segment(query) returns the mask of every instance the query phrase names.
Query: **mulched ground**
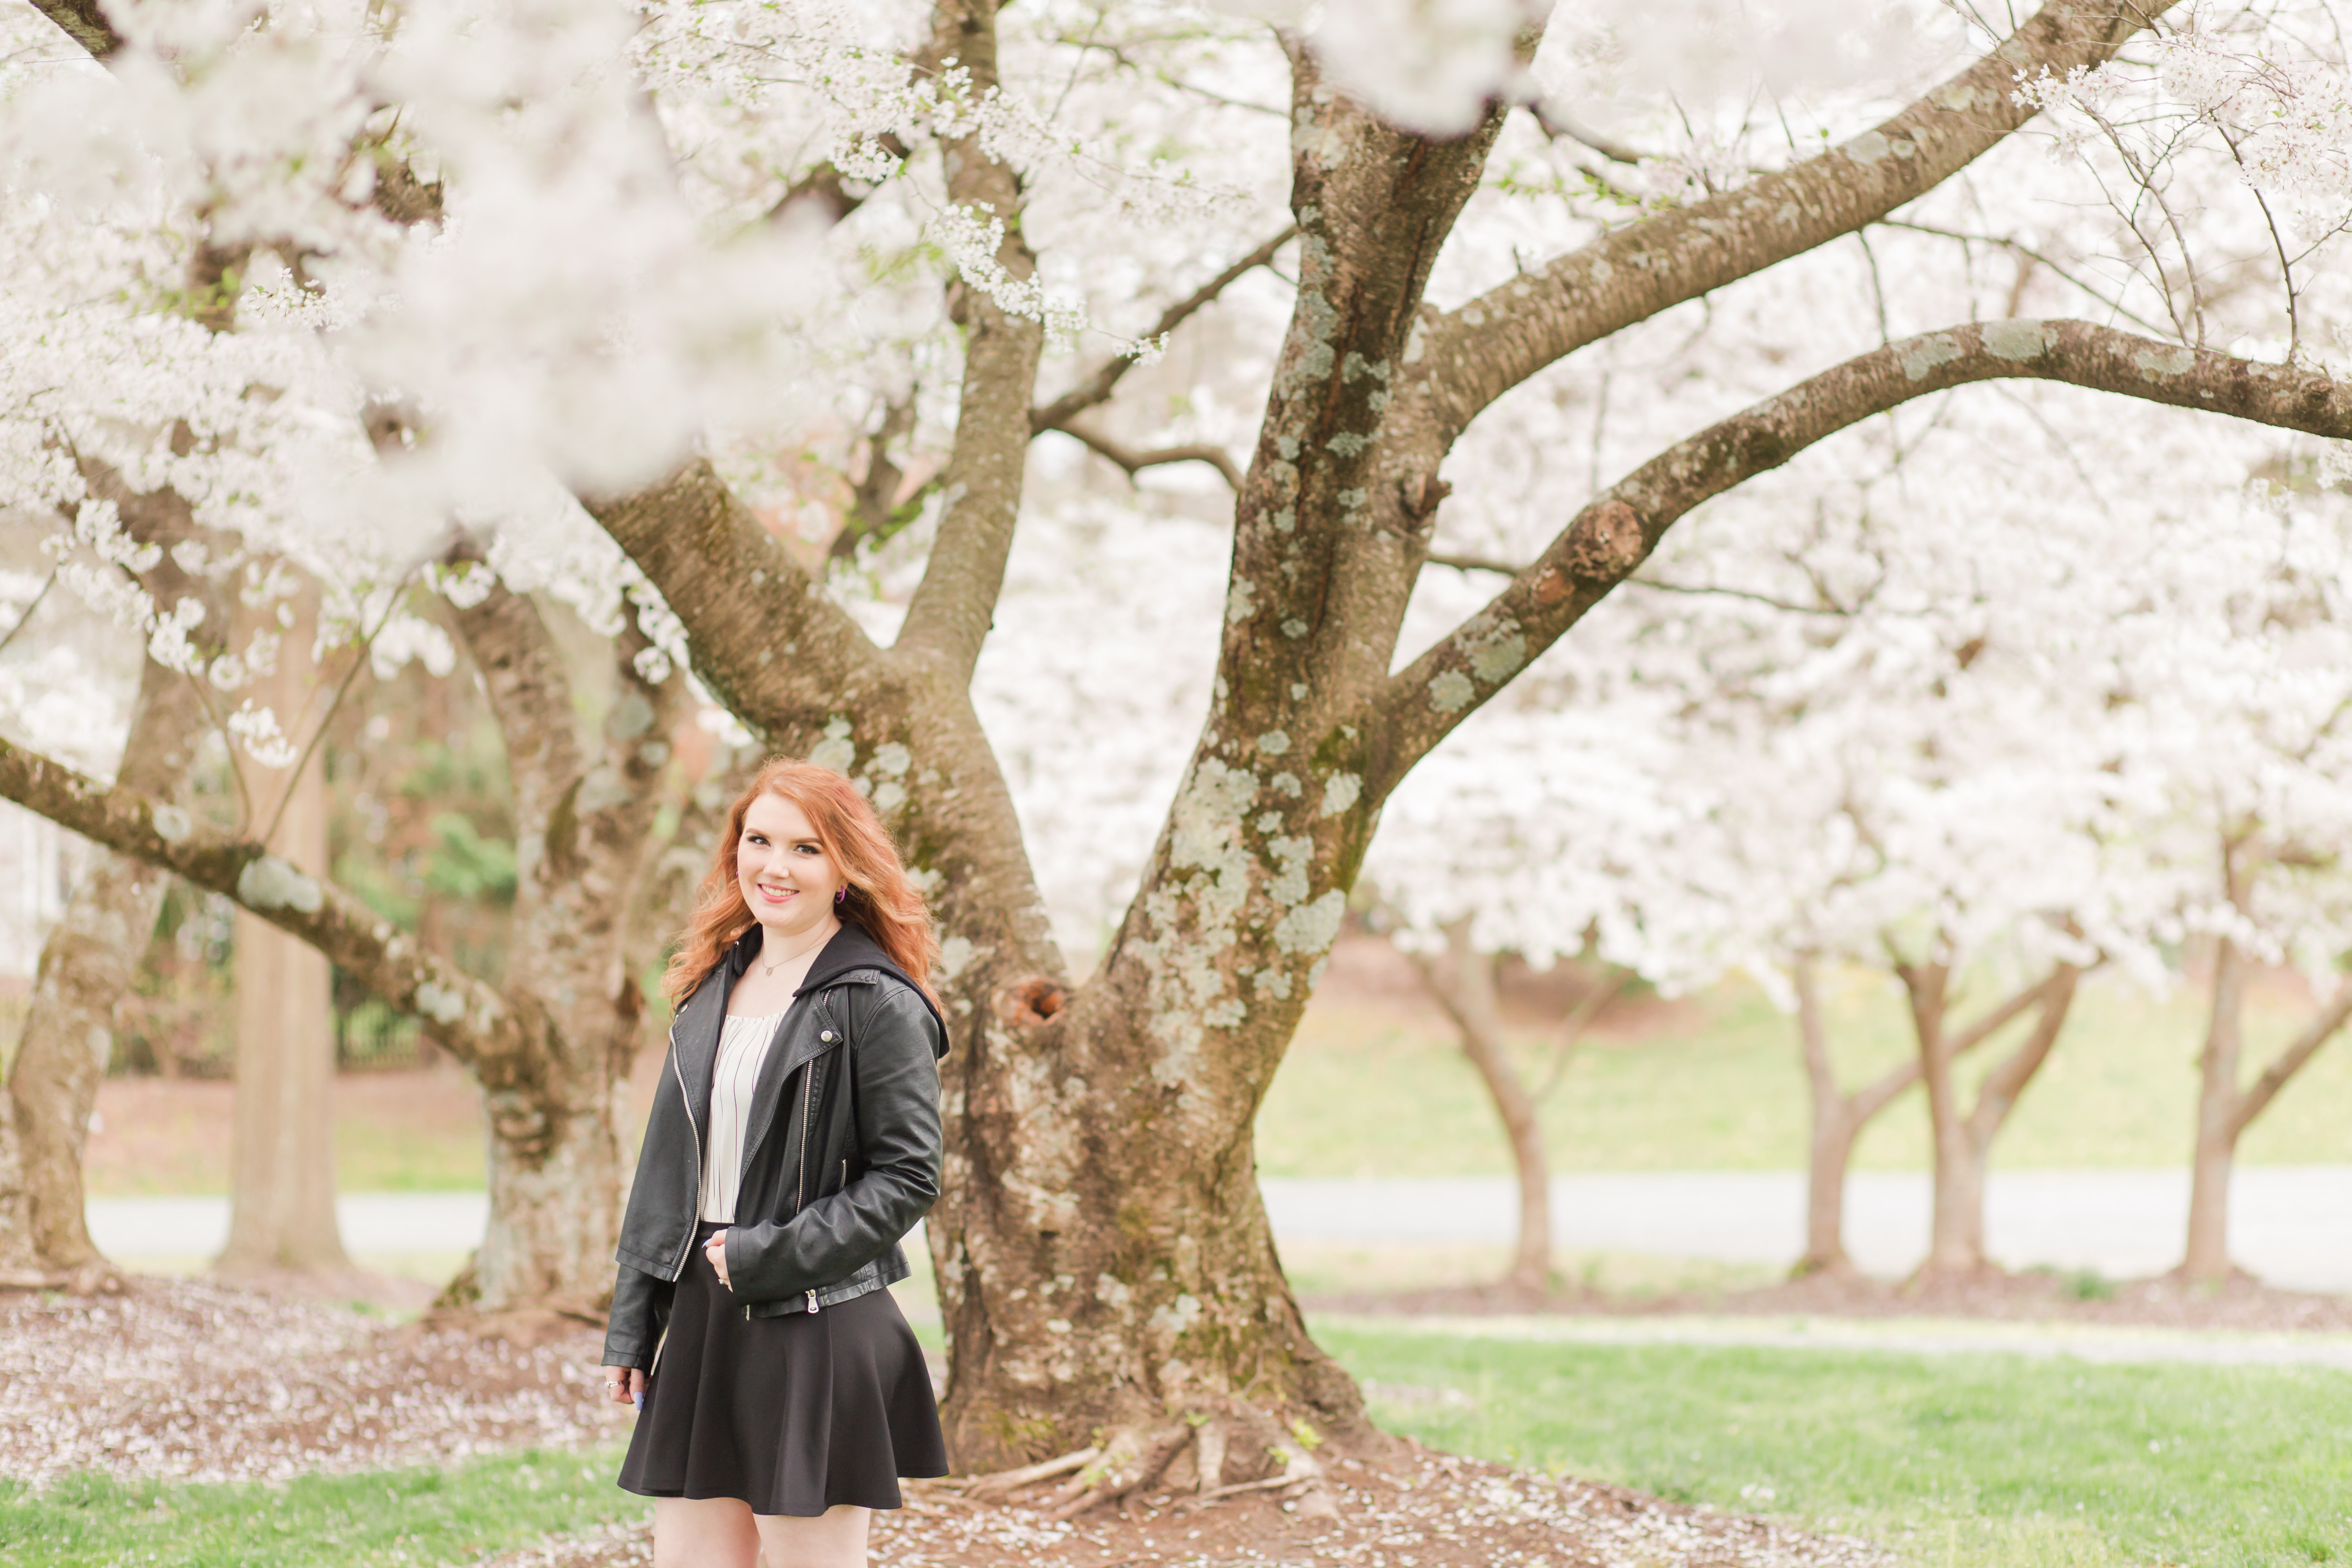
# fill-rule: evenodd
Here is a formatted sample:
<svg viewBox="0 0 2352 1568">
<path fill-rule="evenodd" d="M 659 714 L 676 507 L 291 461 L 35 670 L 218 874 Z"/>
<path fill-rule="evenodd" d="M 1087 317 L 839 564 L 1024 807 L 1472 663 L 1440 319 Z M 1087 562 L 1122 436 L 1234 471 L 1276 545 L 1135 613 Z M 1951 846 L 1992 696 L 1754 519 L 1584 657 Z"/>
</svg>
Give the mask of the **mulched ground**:
<svg viewBox="0 0 2352 1568">
<path fill-rule="evenodd" d="M 206 1281 L 135 1277 L 120 1296 L 90 1298 L 0 1292 L 0 1476 L 41 1484 L 75 1471 L 98 1470 L 126 1479 L 280 1480 L 297 1474 L 434 1464 L 521 1447 L 578 1447 L 619 1436 L 630 1415 L 599 1400 L 593 1333 L 562 1332 L 532 1348 L 416 1326 L 388 1328 L 341 1305 Z M 1756 1520 L 1443 1455 L 1398 1441 L 1370 1460 L 1335 1458 L 1326 1479 L 1336 1519 L 1300 1518 L 1277 1489 L 1197 1504 L 1189 1495 L 1162 1491 L 1062 1522 L 1034 1508 L 969 1501 L 950 1482 L 911 1485 L 908 1509 L 877 1521 L 875 1560 L 899 1568 L 1141 1568 L 1144 1564 L 1385 1568 L 1878 1568 L 1885 1554 L 1862 1542 L 1802 1534 Z M 604 1527 L 495 1560 L 499 1568 L 643 1568 L 653 1562 L 648 1527 Z"/>
<path fill-rule="evenodd" d="M 1913 1284 L 1820 1276 L 1740 1291 L 1673 1293 L 1636 1299 L 1579 1290 L 1541 1294 L 1489 1287 L 1405 1291 L 1328 1293 L 1301 1297 L 1307 1310 L 1378 1315 L 1559 1314 L 1636 1317 L 1676 1314 L 1969 1319 L 2237 1331 L 2352 1331 L 2352 1297 L 2283 1291 L 2242 1277 L 2219 1285 L 2192 1285 L 2168 1278 L 2100 1285 L 2108 1294 L 2084 1297 L 2074 1283 L 2055 1275 L 2032 1271 Z"/>
<path fill-rule="evenodd" d="M 1392 1458 L 1374 1464 L 1340 1460 L 1330 1472 L 1339 1514 L 1332 1521 L 1300 1520 L 1269 1494 L 1228 1498 L 1202 1507 L 1177 1494 L 1157 1493 L 1121 1512 L 1107 1508 L 1064 1523 L 1027 1508 L 969 1503 L 940 1486 L 915 1485 L 906 1510 L 878 1517 L 872 1542 L 874 1561 L 898 1568 L 1882 1568 L 1892 1557 L 1866 1542 L 1792 1531 L 1755 1519 L 1670 1503 L 1620 1489 L 1514 1470 L 1399 1443 Z M 643 1568 L 653 1562 L 649 1527 L 613 1528 L 496 1559 L 492 1568 Z"/>
<path fill-rule="evenodd" d="M 0 1476 L 39 1484 L 73 1471 L 99 1470 L 121 1478 L 203 1481 L 275 1480 L 319 1470 L 344 1472 L 432 1463 L 523 1447 L 572 1447 L 613 1437 L 628 1416 L 600 1400 L 594 1336 L 584 1332 L 531 1349 L 468 1335 L 386 1327 L 348 1309 L 201 1281 L 139 1277 L 121 1295 L 89 1298 L 0 1292 Z"/>
</svg>

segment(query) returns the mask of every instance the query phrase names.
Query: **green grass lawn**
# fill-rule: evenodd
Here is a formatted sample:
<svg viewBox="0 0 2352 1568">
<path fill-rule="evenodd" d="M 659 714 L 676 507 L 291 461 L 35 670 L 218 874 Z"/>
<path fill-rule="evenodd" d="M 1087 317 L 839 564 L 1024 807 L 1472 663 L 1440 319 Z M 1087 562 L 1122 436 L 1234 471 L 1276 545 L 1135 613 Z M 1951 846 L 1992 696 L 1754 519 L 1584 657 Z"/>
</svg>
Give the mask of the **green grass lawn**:
<svg viewBox="0 0 2352 1568">
<path fill-rule="evenodd" d="M 465 1563 L 530 1543 L 551 1532 L 578 1531 L 605 1521 L 646 1516 L 649 1504 L 614 1487 L 618 1452 L 523 1453 L 432 1469 L 301 1479 L 282 1486 L 126 1484 L 94 1477 L 73 1478 L 39 1495 L 0 1482 L 0 1563 L 26 1568 L 116 1568 L 134 1564 L 170 1568 L 383 1568 Z"/>
<path fill-rule="evenodd" d="M 1371 1387 L 1375 1418 L 1438 1447 L 1618 1482 L 1670 1498 L 1776 1515 L 1879 1541 L 1919 1568 L 2116 1568 L 2150 1564 L 2271 1568 L 2352 1561 L 2352 1374 L 2325 1369 L 2096 1364 L 2063 1358 L 1515 1342 L 1322 1321 L 1317 1337 Z"/>
<path fill-rule="evenodd" d="M 1664 1496 L 1857 1534 L 1892 1547 L 1907 1568 L 2292 1568 L 2352 1561 L 2352 1373 L 2286 1368 L 2094 1364 L 2063 1358 L 1613 1344 L 1458 1337 L 1361 1321 L 1318 1320 L 1317 1334 L 1367 1385 L 1379 1421 L 1438 1447 L 1622 1483 Z M 553 1533 L 643 1515 L 646 1504 L 613 1487 L 614 1450 L 526 1453 L 430 1469 L 301 1479 L 284 1486 L 190 1486 L 72 1479 L 40 1495 L 0 1483 L 0 1563 L 12 1568 L 293 1568 L 467 1563 Z"/>
<path fill-rule="evenodd" d="M 1665 1010 L 1639 1035 L 1598 1037 L 1585 1046 L 1542 1110 L 1554 1170 L 1801 1169 L 1808 1118 L 1793 1024 L 1752 986 L 1733 982 Z M 1476 1077 L 1433 1017 L 1396 1008 L 1332 1003 L 1313 1005 L 1270 1089 L 1257 1123 L 1259 1166 L 1266 1174 L 1307 1176 L 1507 1173 L 1507 1152 Z M 1994 1160 L 2002 1168 L 2157 1167 L 2184 1164 L 2190 1146 L 2204 996 L 2185 989 L 2160 1002 L 2111 975 L 2087 981 L 2061 1044 L 2000 1135 Z M 2241 1157 L 2247 1163 L 2340 1163 L 2352 1159 L 2352 1046 L 2338 1040 L 2323 1052 L 2247 1133 Z M 1910 1047 L 1899 995 L 1858 973 L 1834 987 L 1835 1045 L 1848 1083 L 1900 1060 Z M 1863 1168 L 1924 1170 L 1929 1153 L 1923 1097 L 1915 1089 L 1895 1104 L 1861 1139 L 1855 1163 Z M 2248 1010 L 2248 1078 L 2300 1024 L 2302 1005 L 2266 986 Z M 1519 1043 L 1530 1065 L 1542 1043 L 1532 1034 Z"/>
</svg>

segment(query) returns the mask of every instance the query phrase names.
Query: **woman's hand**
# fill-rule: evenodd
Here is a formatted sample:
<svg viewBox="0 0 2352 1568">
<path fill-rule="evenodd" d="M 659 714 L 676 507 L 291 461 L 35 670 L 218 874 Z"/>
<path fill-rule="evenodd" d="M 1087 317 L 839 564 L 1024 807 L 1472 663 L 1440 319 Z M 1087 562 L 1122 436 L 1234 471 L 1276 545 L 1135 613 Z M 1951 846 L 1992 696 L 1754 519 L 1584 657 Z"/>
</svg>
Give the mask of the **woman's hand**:
<svg viewBox="0 0 2352 1568">
<path fill-rule="evenodd" d="M 722 1229 L 714 1233 L 705 1244 L 705 1253 L 721 1284 L 731 1291 L 731 1282 L 729 1278 L 725 1246 L 729 1231 Z"/>
<path fill-rule="evenodd" d="M 607 1366 L 603 1369 L 609 1397 L 616 1404 L 634 1405 L 646 1386 L 646 1373 L 641 1369 L 618 1366 Z"/>
</svg>

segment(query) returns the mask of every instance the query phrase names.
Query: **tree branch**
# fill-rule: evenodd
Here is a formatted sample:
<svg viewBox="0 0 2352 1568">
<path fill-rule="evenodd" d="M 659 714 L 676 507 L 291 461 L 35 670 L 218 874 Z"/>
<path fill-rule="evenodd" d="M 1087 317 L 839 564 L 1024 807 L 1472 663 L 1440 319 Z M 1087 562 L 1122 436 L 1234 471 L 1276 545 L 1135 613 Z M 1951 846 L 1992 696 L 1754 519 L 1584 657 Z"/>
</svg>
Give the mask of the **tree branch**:
<svg viewBox="0 0 2352 1568">
<path fill-rule="evenodd" d="M 1593 129 L 1564 110 L 1538 98 L 1524 106 L 1549 140 L 1570 140 L 1615 163 L 1630 166 L 1639 165 L 1647 155 Z"/>
<path fill-rule="evenodd" d="M 2232 1142 L 2269 1106 L 2281 1089 L 2352 1017 L 2352 981 L 2341 986 L 2309 1024 L 2240 1098 L 2230 1117 L 2230 1133 Z"/>
<path fill-rule="evenodd" d="M 1465 573 L 1482 572 L 1515 577 L 1519 568 L 1500 559 L 1473 555 L 1432 552 L 1423 557 L 1423 564 L 1444 567 Z"/>
<path fill-rule="evenodd" d="M 2054 0 L 1987 56 L 1879 126 L 1811 159 L 1705 201 L 1656 215 L 1607 235 L 1430 321 L 1422 351 L 1439 438 L 1447 447 L 1477 414 L 1512 386 L 1590 342 L 1870 224 L 1929 191 L 2005 139 L 2037 111 L 2015 99 L 2018 77 L 2096 66 L 2178 0 Z"/>
<path fill-rule="evenodd" d="M 687 628 L 695 673 L 717 699 L 757 732 L 777 730 L 814 714 L 820 728 L 827 712 L 851 704 L 881 674 L 879 649 L 732 493 L 706 459 L 697 458 L 652 489 L 622 498 L 583 498 L 583 506 L 655 584 Z"/>
<path fill-rule="evenodd" d="M 0 651 L 4 651 L 31 620 L 58 580 L 58 571 L 54 568 L 43 581 L 42 584 L 19 616 L 4 633 L 0 633 Z"/>
<path fill-rule="evenodd" d="M 967 336 L 955 441 L 942 477 L 943 505 L 929 562 L 910 601 L 894 651 L 936 664 L 947 679 L 968 685 L 1002 590 L 1034 431 L 1030 407 L 1045 339 L 1041 322 L 1009 314 L 983 289 L 960 281 L 955 297 Z M 1020 227 L 1022 194 L 1016 171 L 992 154 L 978 132 L 942 144 L 950 203 L 992 214 L 1004 226 L 995 262 L 1015 280 L 1033 277 L 1036 262 Z M 972 90 L 983 96 L 998 86 L 998 43 L 995 22 L 998 0 L 936 0 L 930 51 L 937 58 L 954 58 L 970 75 Z"/>
<path fill-rule="evenodd" d="M 70 37 L 95 59 L 103 62 L 122 47 L 124 40 L 112 26 L 96 0 L 33 0 L 34 6 Z"/>
<path fill-rule="evenodd" d="M 1545 551 L 1480 611 L 1393 678 L 1374 701 L 1382 758 L 1377 778 L 1382 791 L 1641 564 L 1673 523 L 1704 501 L 1788 460 L 1841 429 L 1927 395 L 1988 379 L 2021 378 L 2058 382 L 2339 439 L 2352 438 L 2352 386 L 2297 367 L 2266 364 L 2074 321 L 2000 321 L 1901 340 L 1810 379 L 1674 447 L 1591 501 Z"/>
<path fill-rule="evenodd" d="M 450 616 L 478 672 L 504 746 L 515 802 L 523 876 L 530 876 L 559 800 L 577 786 L 584 767 L 576 734 L 572 684 L 563 657 L 533 600 L 499 584 L 476 605 L 453 608 Z M 446 553 L 444 564 L 480 564 L 479 552 L 462 543 Z"/>
<path fill-rule="evenodd" d="M 2079 965 L 2063 962 L 2055 965 L 2047 979 L 2035 989 L 2039 1005 L 2035 1025 L 2024 1042 L 1990 1070 L 1979 1089 L 1977 1102 L 1968 1118 L 1969 1129 L 1980 1141 L 1988 1143 L 2004 1122 L 2019 1095 L 2045 1061 L 2066 1021 L 2083 970 Z"/>
<path fill-rule="evenodd" d="M 2042 1002 L 2057 981 L 2054 973 L 2021 989 L 1967 1026 L 1947 1036 L 1950 1054 L 1956 1058 L 1989 1037 L 2009 1023 Z"/>
<path fill-rule="evenodd" d="M 1191 316 L 1218 298 L 1225 288 L 1251 270 L 1268 264 L 1278 250 L 1297 236 L 1297 226 L 1293 223 L 1208 281 L 1181 301 L 1167 308 L 1145 337 L 1157 338 L 1169 334 Z M 1107 362 L 1087 380 L 1031 413 L 1033 431 L 1068 427 L 1066 423 L 1078 414 L 1108 400 L 1117 384 L 1138 362 L 1131 356 L 1121 356 Z"/>
<path fill-rule="evenodd" d="M 516 1016 L 496 991 L 433 954 L 338 886 L 307 875 L 250 840 L 228 837 L 197 826 L 187 812 L 125 787 L 106 785 L 48 758 L 0 740 L 0 795 L 110 849 L 175 873 L 198 887 L 226 896 L 247 910 L 311 945 L 394 1009 L 423 1018 L 436 1039 L 481 1073 L 508 1065 L 525 1049 L 525 1034 Z"/>
<path fill-rule="evenodd" d="M 1214 467 L 1231 488 L 1237 492 L 1244 479 L 1238 466 L 1225 451 L 1212 444 L 1202 443 L 1142 450 L 1124 445 L 1084 424 L 1074 421 L 1055 426 L 1123 469 L 1131 480 L 1142 468 L 1188 461 L 1202 462 Z"/>
</svg>

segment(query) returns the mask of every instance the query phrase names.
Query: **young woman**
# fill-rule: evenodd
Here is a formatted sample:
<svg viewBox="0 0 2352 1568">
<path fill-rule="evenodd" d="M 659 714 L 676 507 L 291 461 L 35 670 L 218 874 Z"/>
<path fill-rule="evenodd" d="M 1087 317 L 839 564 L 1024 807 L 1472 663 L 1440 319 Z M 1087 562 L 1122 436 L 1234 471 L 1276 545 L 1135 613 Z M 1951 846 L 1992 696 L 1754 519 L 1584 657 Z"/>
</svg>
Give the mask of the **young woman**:
<svg viewBox="0 0 2352 1568">
<path fill-rule="evenodd" d="M 923 1356 L 887 1287 L 909 1272 L 898 1242 L 936 1198 L 941 1156 L 937 1069 L 947 1035 L 927 982 L 934 939 L 927 911 L 872 808 L 840 774 L 802 762 L 776 760 L 738 802 L 664 987 L 677 1012 L 622 1228 L 604 1373 L 613 1400 L 643 1403 L 618 1484 L 654 1500 L 656 1568 L 864 1568 L 870 1510 L 900 1505 L 898 1478 L 945 1475 L 944 1446 Z"/>
</svg>

